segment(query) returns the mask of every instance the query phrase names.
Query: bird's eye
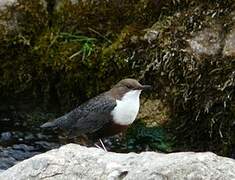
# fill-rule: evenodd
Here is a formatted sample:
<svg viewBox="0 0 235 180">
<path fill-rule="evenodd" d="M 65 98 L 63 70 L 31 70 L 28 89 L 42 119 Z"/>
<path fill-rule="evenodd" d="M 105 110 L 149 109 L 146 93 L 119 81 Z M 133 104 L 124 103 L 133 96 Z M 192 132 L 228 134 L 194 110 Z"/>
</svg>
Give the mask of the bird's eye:
<svg viewBox="0 0 235 180">
<path fill-rule="evenodd" d="M 132 86 L 128 84 L 126 84 L 126 86 L 128 89 L 132 89 Z"/>
</svg>

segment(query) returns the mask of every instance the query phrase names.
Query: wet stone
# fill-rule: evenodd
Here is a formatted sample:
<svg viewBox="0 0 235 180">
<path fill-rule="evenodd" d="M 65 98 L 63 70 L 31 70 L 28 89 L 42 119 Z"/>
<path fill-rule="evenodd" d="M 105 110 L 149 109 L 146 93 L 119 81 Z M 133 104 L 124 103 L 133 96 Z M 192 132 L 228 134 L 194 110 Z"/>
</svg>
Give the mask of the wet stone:
<svg viewBox="0 0 235 180">
<path fill-rule="evenodd" d="M 16 164 L 17 161 L 13 158 L 11 157 L 1 157 L 0 155 L 0 170 L 4 170 L 7 169 L 12 166 Z"/>
<path fill-rule="evenodd" d="M 35 138 L 33 134 L 30 133 L 28 134 L 23 138 L 28 141 L 35 139 Z"/>
<path fill-rule="evenodd" d="M 55 149 L 53 148 L 58 148 L 60 145 L 57 143 L 42 141 L 39 141 L 35 142 L 35 145 L 37 145 L 39 149 L 48 150 Z"/>
<path fill-rule="evenodd" d="M 6 154 L 10 157 L 12 157 L 18 161 L 20 161 L 26 159 L 26 158 L 31 156 L 27 155 L 27 153 L 25 153 L 20 150 L 19 150 L 10 149 L 6 151 Z"/>
<path fill-rule="evenodd" d="M 25 152 L 29 151 L 33 151 L 36 149 L 32 146 L 31 146 L 24 144 L 15 144 L 14 146 L 13 144 L 13 149 L 17 150 L 21 150 Z"/>
<path fill-rule="evenodd" d="M 12 136 L 11 132 L 4 132 L 2 133 L 1 134 L 0 139 L 0 143 L 2 143 L 7 142 L 12 140 Z"/>
<path fill-rule="evenodd" d="M 47 142 L 47 140 L 51 140 L 56 141 L 56 139 L 51 135 L 46 135 L 40 132 L 36 133 L 26 132 L 14 131 L 12 132 L 6 132 L 0 133 L 0 169 L 1 171 L 7 169 L 16 164 L 16 163 L 29 158 L 33 156 L 60 146 L 59 143 L 51 142 Z"/>
<path fill-rule="evenodd" d="M 22 132 L 13 132 L 14 137 L 18 139 L 21 138 L 25 137 L 24 136 L 24 133 Z"/>
<path fill-rule="evenodd" d="M 5 148 L 7 149 L 0 149 L 0 155 L 1 159 L 3 157 L 9 157 L 8 153 L 7 153 L 9 148 Z"/>
<path fill-rule="evenodd" d="M 46 135 L 42 133 L 37 133 L 36 136 L 37 139 L 43 140 L 44 139 L 45 140 L 50 138 L 50 135 Z"/>
</svg>

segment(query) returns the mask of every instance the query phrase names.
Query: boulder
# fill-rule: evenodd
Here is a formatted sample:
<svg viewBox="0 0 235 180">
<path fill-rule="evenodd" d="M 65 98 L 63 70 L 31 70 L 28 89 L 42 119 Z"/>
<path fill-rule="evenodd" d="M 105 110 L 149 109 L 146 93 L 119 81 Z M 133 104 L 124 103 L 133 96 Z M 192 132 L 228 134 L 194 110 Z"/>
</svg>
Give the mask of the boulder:
<svg viewBox="0 0 235 180">
<path fill-rule="evenodd" d="M 221 35 L 222 29 L 220 25 L 213 25 L 209 28 L 206 28 L 194 34 L 192 39 L 188 40 L 190 46 L 194 54 L 195 53 L 197 55 L 206 55 L 211 56 L 215 55 L 219 53 L 222 45 L 221 42 Z"/>
<path fill-rule="evenodd" d="M 210 152 L 199 153 L 189 152 L 185 152 L 166 154 L 151 152 L 143 152 L 139 154 L 134 153 L 122 154 L 110 152 L 106 152 L 100 149 L 94 148 L 89 148 L 73 144 L 69 144 L 47 152 L 43 154 L 37 155 L 16 165 L 0 174 L 0 179 L 9 180 L 18 180 L 45 179 L 50 180 L 54 179 L 58 180 L 89 179 L 137 179 L 153 179 L 157 180 L 170 179 L 178 180 L 187 179 L 204 179 L 208 180 L 221 179 L 227 179 L 225 180 L 235 179 L 235 160 L 218 156 Z"/>
<path fill-rule="evenodd" d="M 223 50 L 223 54 L 226 56 L 228 56 L 235 57 L 235 24 L 231 29 L 227 35 L 225 39 L 225 45 Z"/>
<path fill-rule="evenodd" d="M 16 3 L 17 0 L 1 0 L 0 3 L 0 10 L 4 9 L 8 6 L 10 6 L 15 3 Z"/>
<path fill-rule="evenodd" d="M 0 39 L 2 40 L 6 34 L 10 34 L 15 36 L 16 37 L 20 37 L 24 40 L 25 44 L 29 45 L 29 40 L 27 40 L 27 31 L 31 34 L 37 30 L 37 31 L 41 28 L 46 25 L 48 17 L 47 6 L 47 2 L 44 0 L 35 1 L 11 0 L 1 0 L 0 3 Z"/>
</svg>

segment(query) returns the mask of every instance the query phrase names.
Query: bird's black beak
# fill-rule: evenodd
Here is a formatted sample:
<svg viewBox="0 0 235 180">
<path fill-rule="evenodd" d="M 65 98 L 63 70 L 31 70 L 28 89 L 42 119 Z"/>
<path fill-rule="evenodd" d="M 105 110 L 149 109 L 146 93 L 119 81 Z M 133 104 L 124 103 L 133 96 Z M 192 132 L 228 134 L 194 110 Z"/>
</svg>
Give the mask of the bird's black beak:
<svg viewBox="0 0 235 180">
<path fill-rule="evenodd" d="M 150 85 L 142 85 L 140 88 L 140 90 L 149 90 L 153 87 Z"/>
</svg>

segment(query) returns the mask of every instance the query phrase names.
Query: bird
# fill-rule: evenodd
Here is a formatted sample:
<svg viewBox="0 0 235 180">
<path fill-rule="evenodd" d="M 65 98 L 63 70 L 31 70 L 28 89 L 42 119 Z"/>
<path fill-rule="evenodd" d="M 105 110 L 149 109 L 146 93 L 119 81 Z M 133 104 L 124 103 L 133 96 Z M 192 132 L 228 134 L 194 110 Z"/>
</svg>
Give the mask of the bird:
<svg viewBox="0 0 235 180">
<path fill-rule="evenodd" d="M 149 85 L 142 85 L 135 79 L 127 78 L 120 81 L 109 90 L 91 99 L 84 103 L 62 116 L 50 122 L 47 122 L 39 127 L 44 128 L 50 128 L 54 129 L 57 128 L 61 129 L 65 131 L 69 137 L 77 137 L 85 135 L 94 139 L 100 139 L 118 134 L 127 129 L 129 125 L 133 123 L 137 116 L 140 106 L 140 95 L 143 90 L 149 89 L 152 87 Z"/>
</svg>

